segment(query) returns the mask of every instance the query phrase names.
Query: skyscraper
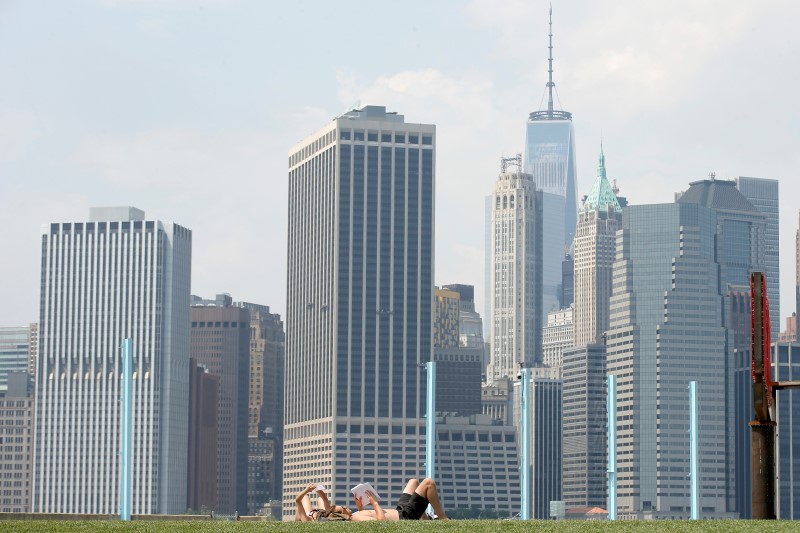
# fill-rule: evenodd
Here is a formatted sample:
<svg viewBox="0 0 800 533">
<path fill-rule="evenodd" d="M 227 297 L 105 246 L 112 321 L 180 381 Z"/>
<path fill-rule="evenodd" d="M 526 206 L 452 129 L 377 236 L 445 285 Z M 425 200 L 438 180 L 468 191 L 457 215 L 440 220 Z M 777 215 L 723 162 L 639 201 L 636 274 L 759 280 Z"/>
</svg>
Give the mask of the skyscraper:
<svg viewBox="0 0 800 533">
<path fill-rule="evenodd" d="M 268 306 L 244 302 L 234 302 L 235 306 L 248 309 L 250 313 L 250 354 L 248 448 L 248 515 L 273 514 L 272 502 L 280 500 L 282 493 L 283 398 L 284 354 L 285 343 L 283 323 L 279 314 L 271 313 Z"/>
<path fill-rule="evenodd" d="M 30 361 L 35 359 L 37 324 L 30 324 L 29 326 L 19 327 L 0 327 L 0 396 L 7 390 L 8 375 L 13 372 L 29 372 Z"/>
<path fill-rule="evenodd" d="M 720 265 L 715 260 L 716 215 L 712 209 L 693 203 L 668 204 L 633 206 L 626 208 L 617 242 L 617 251 L 613 274 L 614 286 L 610 304 L 611 314 L 606 346 L 608 371 L 617 377 L 617 478 L 619 514 L 621 518 L 685 518 L 689 516 L 689 441 L 687 436 L 689 412 L 688 383 L 697 380 L 699 401 L 705 413 L 727 413 L 728 374 L 733 372 L 727 360 L 726 341 L 727 331 L 722 322 L 722 295 L 718 284 Z M 728 464 L 729 434 L 725 417 L 718 415 L 701 421 L 699 444 L 701 518 L 736 517 L 728 512 L 728 496 L 733 473 Z"/>
<path fill-rule="evenodd" d="M 544 313 L 558 308 L 558 288 L 561 282 L 561 263 L 566 251 L 571 247 L 577 219 L 577 205 L 576 188 L 577 178 L 572 113 L 554 108 L 553 92 L 556 86 L 553 80 L 552 7 L 550 13 L 549 49 L 547 90 L 548 98 L 547 109 L 530 113 L 526 127 L 525 151 L 523 165 L 524 172 L 532 175 L 536 185 L 543 195 L 543 241 L 542 308 Z"/>
<path fill-rule="evenodd" d="M 597 178 L 578 215 L 574 245 L 574 313 L 575 345 L 579 346 L 602 342 L 602 337 L 608 327 L 609 308 L 608 303 L 611 294 L 612 268 L 615 257 L 616 232 L 620 228 L 622 219 L 622 210 L 607 178 L 605 164 L 605 157 L 601 147 L 597 171 Z"/>
<path fill-rule="evenodd" d="M 424 369 L 419 366 L 432 358 L 435 125 L 406 123 L 404 117 L 379 106 L 368 106 L 345 113 L 289 150 L 289 217 L 284 449 L 284 519 L 290 519 L 296 511 L 293 496 L 312 479 L 327 486 L 334 501 L 348 501 L 350 488 L 363 480 L 382 479 L 381 494 L 388 501 L 395 501 L 408 478 L 424 473 Z"/>
<path fill-rule="evenodd" d="M 491 251 L 492 255 L 491 288 L 490 344 L 491 348 L 487 379 L 490 383 L 503 378 L 514 378 L 521 363 L 531 366 L 534 362 L 541 361 L 542 339 L 542 193 L 537 188 L 531 175 L 518 172 L 502 172 L 498 177 L 493 196 Z"/>
<path fill-rule="evenodd" d="M 133 491 L 132 514 L 184 513 L 186 501 L 189 377 L 189 299 L 191 255 L 191 231 L 175 224 L 145 219 L 144 212 L 131 207 L 91 208 L 89 221 L 54 223 L 42 226 L 42 257 L 39 356 L 36 377 L 36 442 L 32 508 L 35 513 L 119 513 L 120 380 L 122 362 L 120 346 L 125 337 L 133 340 Z"/>
<path fill-rule="evenodd" d="M 249 394 L 249 364 L 250 316 L 246 309 L 232 306 L 232 298 L 227 295 L 219 295 L 212 301 L 192 297 L 191 316 L 191 357 L 199 364 L 207 368 L 209 373 L 219 378 L 217 416 L 217 500 L 212 509 L 221 514 L 247 513 L 247 449 Z"/>
<path fill-rule="evenodd" d="M 766 216 L 766 232 L 763 250 L 767 283 L 767 291 L 770 307 L 773 312 L 770 316 L 771 328 L 771 339 L 777 339 L 780 331 L 780 323 L 782 312 L 780 305 L 780 252 L 779 229 L 779 181 L 775 179 L 769 179 L 749 177 L 737 177 L 735 181 L 738 189 L 751 203 L 758 211 Z M 791 313 L 782 313 L 786 316 Z"/>
<path fill-rule="evenodd" d="M 605 508 L 606 462 L 605 450 L 606 430 L 604 401 L 605 393 L 605 334 L 609 324 L 609 302 L 612 292 L 612 269 L 616 253 L 616 235 L 622 224 L 622 209 L 606 176 L 605 159 L 601 144 L 596 180 L 579 213 L 574 244 L 574 313 L 575 347 L 564 352 L 562 377 L 563 381 L 563 495 L 567 508 L 599 506 Z"/>
<path fill-rule="evenodd" d="M 776 438 L 776 473 L 778 477 L 777 505 L 776 516 L 782 520 L 800 520 L 800 455 L 797 444 L 800 440 L 800 390 L 788 388 L 776 391 L 774 410 L 778 424 Z M 772 367 L 774 381 L 800 381 L 800 343 L 779 343 L 772 343 Z"/>
</svg>

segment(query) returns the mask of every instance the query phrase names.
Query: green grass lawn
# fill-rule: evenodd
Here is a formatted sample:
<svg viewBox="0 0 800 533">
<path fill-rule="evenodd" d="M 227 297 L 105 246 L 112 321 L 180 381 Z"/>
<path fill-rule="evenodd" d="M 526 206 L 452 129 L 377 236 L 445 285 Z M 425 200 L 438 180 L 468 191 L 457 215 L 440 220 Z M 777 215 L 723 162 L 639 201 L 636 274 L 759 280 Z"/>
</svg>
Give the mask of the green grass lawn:
<svg viewBox="0 0 800 533">
<path fill-rule="evenodd" d="M 427 522 L 423 521 L 342 523 L 307 523 L 198 521 L 134 521 L 130 522 L 108 521 L 0 521 L 0 531 L 19 533 L 48 531 L 59 532 L 109 532 L 113 531 L 152 532 L 228 532 L 291 533 L 304 531 L 343 532 L 355 529 L 360 531 L 407 532 L 487 533 L 492 532 L 514 533 L 519 532 L 577 533 L 588 532 L 746 532 L 777 532 L 800 531 L 800 522 L 780 521 L 610 521 L 526 521 L 469 520 Z"/>
</svg>

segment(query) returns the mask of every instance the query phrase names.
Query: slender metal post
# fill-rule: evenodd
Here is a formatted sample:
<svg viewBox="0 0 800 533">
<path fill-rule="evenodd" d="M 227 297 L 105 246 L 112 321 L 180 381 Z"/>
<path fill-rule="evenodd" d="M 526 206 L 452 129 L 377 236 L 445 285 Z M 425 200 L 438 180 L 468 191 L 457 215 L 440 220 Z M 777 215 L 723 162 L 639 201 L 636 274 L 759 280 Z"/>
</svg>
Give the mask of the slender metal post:
<svg viewBox="0 0 800 533">
<path fill-rule="evenodd" d="M 690 412 L 690 426 L 689 430 L 690 436 L 690 488 L 691 510 L 691 520 L 699 520 L 699 477 L 698 428 L 697 381 L 690 381 L 689 386 Z"/>
<path fill-rule="evenodd" d="M 436 383 L 436 362 L 426 362 L 427 378 L 426 419 L 426 477 L 435 479 L 435 432 L 436 414 L 435 405 Z"/>
<path fill-rule="evenodd" d="M 608 520 L 617 520 L 617 500 L 616 487 L 617 483 L 616 474 L 616 383 L 616 376 L 612 374 L 607 374 L 607 427 L 608 443 L 607 447 L 608 453 L 607 463 L 608 485 Z"/>
<path fill-rule="evenodd" d="M 425 466 L 426 478 L 435 479 L 435 447 L 436 437 L 435 433 L 436 419 L 435 397 L 436 395 L 436 363 L 433 361 L 426 363 L 427 378 L 426 417 L 426 453 Z M 429 504 L 427 510 L 429 513 L 433 513 L 433 507 Z"/>
<path fill-rule="evenodd" d="M 131 521 L 132 493 L 132 383 L 133 364 L 132 359 L 132 341 L 129 337 L 122 341 L 122 358 L 123 368 L 121 382 L 121 404 L 120 421 L 121 425 L 120 432 L 120 476 L 120 501 L 119 505 L 120 515 L 120 520 Z"/>
<path fill-rule="evenodd" d="M 530 423 L 530 369 L 522 367 L 520 374 L 521 410 L 520 416 L 521 434 L 521 462 L 520 473 L 521 501 L 520 520 L 531 520 L 531 463 L 530 450 L 531 446 Z"/>
</svg>

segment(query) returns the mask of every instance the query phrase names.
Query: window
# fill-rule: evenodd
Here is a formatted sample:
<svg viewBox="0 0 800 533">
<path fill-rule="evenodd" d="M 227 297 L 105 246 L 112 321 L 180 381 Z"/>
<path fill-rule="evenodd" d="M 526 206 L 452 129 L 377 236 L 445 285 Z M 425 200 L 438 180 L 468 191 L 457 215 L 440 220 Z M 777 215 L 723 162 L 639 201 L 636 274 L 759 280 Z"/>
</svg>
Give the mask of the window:
<svg viewBox="0 0 800 533">
<path fill-rule="evenodd" d="M 343 140 L 351 140 L 350 130 L 341 130 L 340 135 L 340 139 Z"/>
</svg>

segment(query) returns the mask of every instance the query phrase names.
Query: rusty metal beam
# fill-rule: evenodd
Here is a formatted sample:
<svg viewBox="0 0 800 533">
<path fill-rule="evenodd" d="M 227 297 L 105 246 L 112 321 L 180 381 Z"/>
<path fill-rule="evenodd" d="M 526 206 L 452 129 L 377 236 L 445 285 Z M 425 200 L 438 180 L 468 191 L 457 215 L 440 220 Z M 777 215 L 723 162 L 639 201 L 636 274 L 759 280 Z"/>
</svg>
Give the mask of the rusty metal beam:
<svg viewBox="0 0 800 533">
<path fill-rule="evenodd" d="M 774 450 L 775 450 L 775 435 L 776 423 L 771 421 L 767 422 L 761 422 L 754 420 L 749 423 L 751 430 L 752 462 L 751 508 L 752 512 L 752 519 L 760 519 L 775 520 L 776 474 Z"/>
</svg>

